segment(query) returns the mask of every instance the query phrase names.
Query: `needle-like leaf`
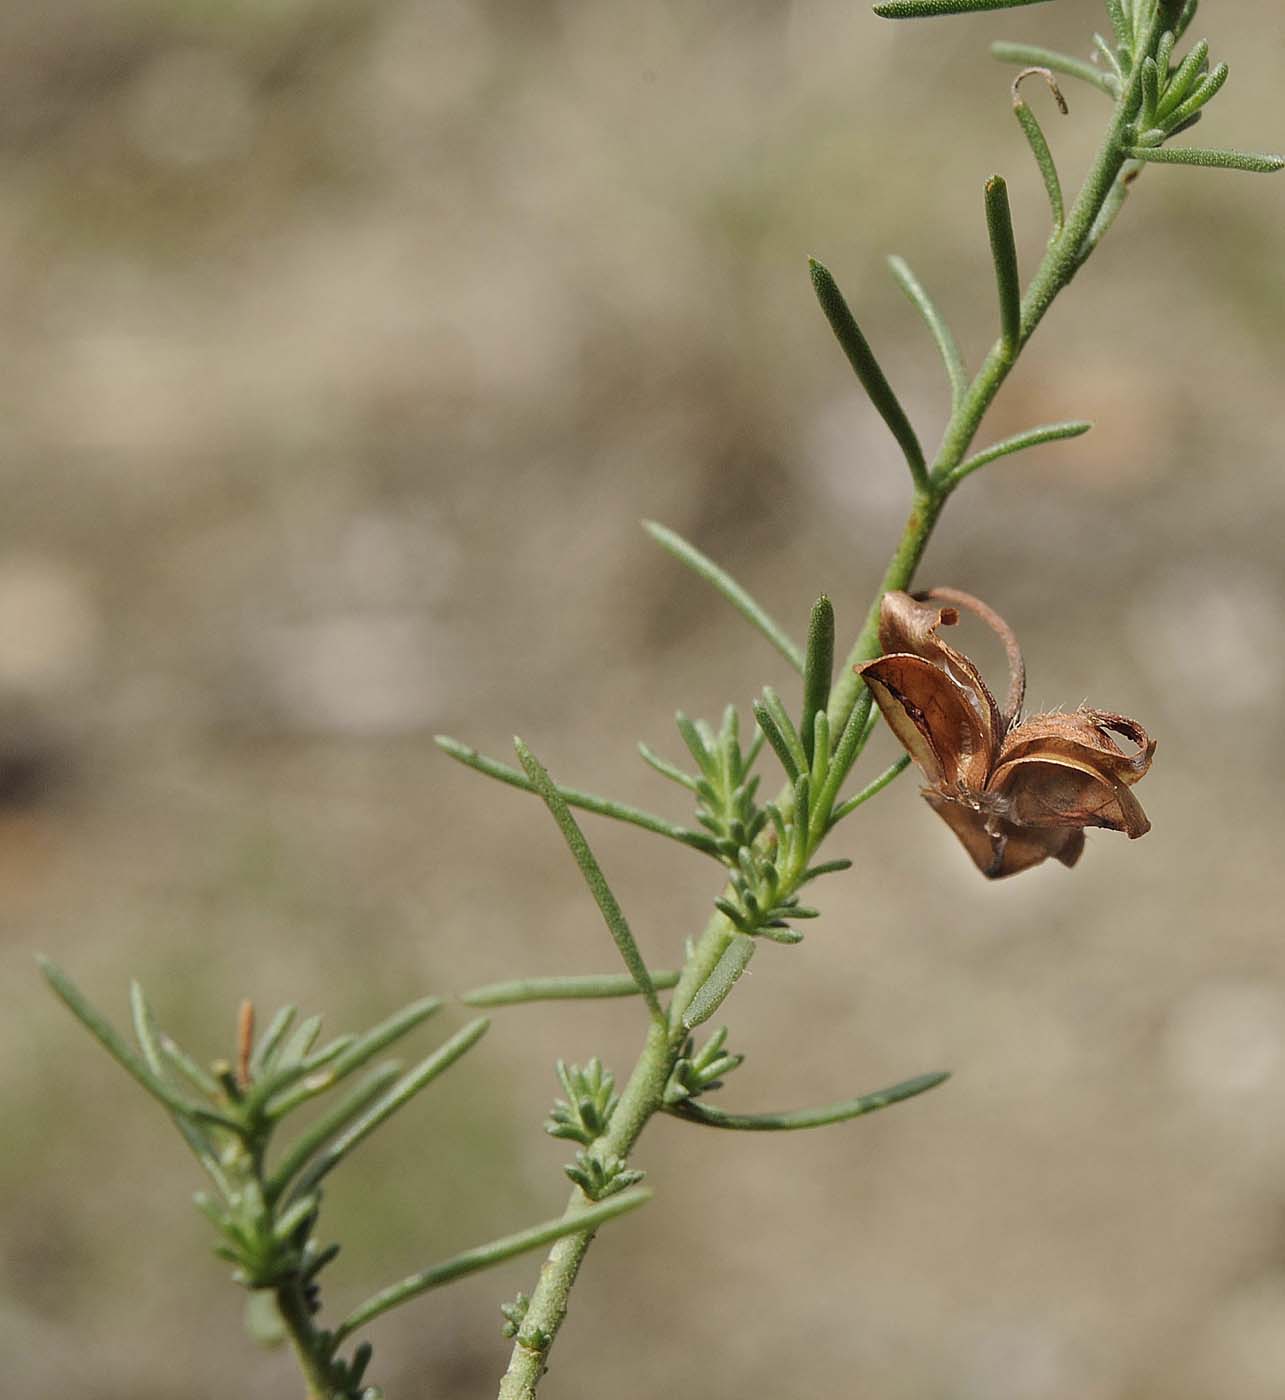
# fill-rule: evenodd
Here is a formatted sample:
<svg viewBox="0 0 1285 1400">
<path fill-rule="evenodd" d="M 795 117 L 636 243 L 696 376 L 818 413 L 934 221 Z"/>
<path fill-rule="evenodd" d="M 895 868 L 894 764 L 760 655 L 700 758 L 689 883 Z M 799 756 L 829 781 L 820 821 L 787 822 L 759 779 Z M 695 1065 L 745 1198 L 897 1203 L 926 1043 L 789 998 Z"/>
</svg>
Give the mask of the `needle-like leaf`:
<svg viewBox="0 0 1285 1400">
<path fill-rule="evenodd" d="M 131 1011 L 137 1039 L 148 1067 L 159 1082 L 168 1084 L 168 1069 L 175 1063 L 166 1056 L 167 1037 L 160 1031 L 140 984 L 134 980 L 130 988 Z M 197 1160 L 221 1189 L 227 1190 L 227 1177 L 220 1163 L 217 1147 L 204 1128 L 188 1115 L 175 1115 L 174 1122 L 184 1140 Z M 211 1098 L 217 1098 L 220 1088 L 211 1077 L 205 1076 Z"/>
<path fill-rule="evenodd" d="M 771 686 L 764 686 L 762 694 L 762 705 L 770 716 L 778 732 L 789 751 L 797 772 L 803 773 L 808 770 L 809 765 L 801 737 L 778 694 Z"/>
<path fill-rule="evenodd" d="M 299 1180 L 291 1194 L 296 1198 L 306 1195 L 347 1155 L 377 1128 L 471 1048 L 487 1031 L 491 1022 L 485 1017 L 474 1020 L 410 1071 L 377 1100 L 357 1121 L 353 1123 L 316 1156 Z"/>
<path fill-rule="evenodd" d="M 950 1076 L 947 1071 L 918 1076 L 881 1091 L 814 1109 L 780 1113 L 746 1114 L 730 1113 L 696 1100 L 688 1099 L 666 1107 L 666 1111 L 678 1117 L 710 1127 L 750 1131 L 788 1131 L 824 1126 L 859 1117 L 921 1094 L 945 1082 Z"/>
<path fill-rule="evenodd" d="M 1020 343 L 1021 293 L 1015 241 L 1006 183 L 1000 175 L 994 175 L 985 184 L 986 219 L 996 277 L 1000 311 L 1001 341 L 1006 355 L 1011 358 L 1016 355 Z"/>
<path fill-rule="evenodd" d="M 429 996 L 411 1003 L 342 1047 L 328 1066 L 322 1066 L 302 1082 L 270 1099 L 266 1105 L 269 1117 L 280 1118 L 302 1102 L 328 1089 L 400 1039 L 440 1009 L 443 1003 L 440 998 Z"/>
<path fill-rule="evenodd" d="M 916 433 L 828 269 L 814 259 L 809 259 L 812 282 L 820 305 L 839 343 L 872 403 L 901 447 L 916 486 L 923 488 L 927 483 L 926 465 L 923 450 Z"/>
<path fill-rule="evenodd" d="M 768 639 L 796 670 L 803 671 L 803 654 L 788 635 L 736 580 L 689 542 L 670 528 L 646 519 L 642 525 L 659 544 L 709 583 Z"/>
<path fill-rule="evenodd" d="M 459 999 L 467 1005 L 482 1007 L 493 1007 L 549 1000 L 612 998 L 639 994 L 639 989 L 632 975 L 628 973 L 558 977 L 539 977 L 506 981 L 488 984 L 461 994 Z M 667 990 L 677 985 L 681 974 L 676 970 L 650 972 L 651 985 L 657 990 Z"/>
<path fill-rule="evenodd" d="M 291 1004 L 279 1009 L 260 1038 L 251 1055 L 251 1079 L 257 1079 L 264 1072 L 272 1067 L 297 1014 L 297 1008 Z"/>
<path fill-rule="evenodd" d="M 810 620 L 804 674 L 801 740 L 806 759 L 811 762 L 814 751 L 815 718 L 818 712 L 823 712 L 828 702 L 832 678 L 835 635 L 835 618 L 833 606 L 829 598 L 823 595 L 814 606 Z"/>
<path fill-rule="evenodd" d="M 656 1020 L 663 1020 L 663 1014 L 647 968 L 626 920 L 582 832 L 574 819 L 566 802 L 544 768 L 519 737 L 514 739 L 515 749 L 528 777 L 552 814 L 595 900 L 628 970 Z"/>
<path fill-rule="evenodd" d="M 1079 420 L 1039 426 L 998 442 L 966 459 L 949 476 L 950 481 L 957 482 L 989 463 L 998 459 L 1044 443 L 1078 437 L 1089 431 L 1093 425 L 1086 421 Z"/>
<path fill-rule="evenodd" d="M 356 1330 L 381 1314 L 429 1290 L 572 1234 L 582 1234 L 597 1228 L 610 1219 L 635 1209 L 651 1199 L 651 1192 L 644 1187 L 626 1191 L 597 1204 L 585 1206 L 575 1212 L 456 1255 L 440 1264 L 413 1275 L 383 1290 L 361 1304 L 340 1323 L 333 1336 L 332 1345 L 337 1347 Z"/>
<path fill-rule="evenodd" d="M 903 754 L 878 776 L 857 793 L 838 806 L 832 814 L 829 825 L 834 825 L 876 795 L 886 787 L 909 766 L 909 756 Z"/>
<path fill-rule="evenodd" d="M 894 255 L 889 258 L 889 264 L 894 276 L 909 300 L 913 303 L 932 333 L 945 367 L 952 391 L 952 409 L 957 411 L 968 388 L 968 374 L 957 342 L 943 315 L 929 296 L 904 259 Z"/>
<path fill-rule="evenodd" d="M 775 716 L 764 701 L 756 699 L 751 703 L 755 718 L 768 743 L 773 749 L 791 781 L 797 778 L 801 770 L 798 756 L 787 741 L 785 735 L 778 726 Z"/>
<path fill-rule="evenodd" d="M 265 1186 L 265 1194 L 269 1202 L 276 1200 L 295 1175 L 324 1143 L 341 1130 L 379 1098 L 400 1075 L 402 1067 L 399 1062 L 391 1061 L 377 1067 L 365 1080 L 307 1127 L 273 1171 Z"/>
<path fill-rule="evenodd" d="M 239 1133 L 240 1125 L 235 1119 L 208 1107 L 188 1102 L 152 1073 L 145 1062 L 134 1053 L 109 1023 L 84 997 L 62 970 L 45 957 L 37 957 L 38 966 L 54 992 L 80 1022 L 100 1043 L 113 1059 L 150 1094 L 174 1114 L 218 1125 Z"/>
<path fill-rule="evenodd" d="M 1114 97 L 1116 89 L 1113 78 L 1089 62 L 1036 46 L 999 41 L 991 44 L 991 53 L 998 61 L 1029 67 L 1041 67 L 1087 82 L 1110 97 Z"/>
<path fill-rule="evenodd" d="M 1207 41 L 1203 39 L 1196 43 L 1170 79 L 1158 105 L 1157 116 L 1163 120 L 1183 101 L 1199 80 L 1208 62 L 1209 47 Z"/>
<path fill-rule="evenodd" d="M 1166 124 L 1171 130 L 1184 124 L 1211 100 L 1225 84 L 1229 75 L 1228 64 L 1221 63 L 1211 72 L 1201 79 L 1192 91 L 1167 117 Z M 1146 123 L 1140 120 L 1139 127 L 1145 127 Z"/>
<path fill-rule="evenodd" d="M 560 787 L 558 792 L 569 805 L 631 824 L 670 838 L 707 854 L 717 856 L 717 846 L 711 837 L 628 805 L 570 788 Z M 519 771 L 488 757 L 448 736 L 438 735 L 434 740 L 444 752 L 463 764 L 520 790 L 534 792 L 534 784 Z"/>
<path fill-rule="evenodd" d="M 924 18 L 1010 9 L 1043 2 L 1046 0 L 884 0 L 873 6 L 874 13 L 881 17 L 896 19 Z"/>
<path fill-rule="evenodd" d="M 691 791 L 696 791 L 698 784 L 697 779 L 655 753 L 648 745 L 640 741 L 638 745 L 639 752 L 645 762 L 663 776 Z"/>
<path fill-rule="evenodd" d="M 1045 185 L 1051 209 L 1054 238 L 1061 232 L 1065 217 L 1064 200 L 1059 176 L 1053 155 L 1037 118 L 1021 96 L 1020 85 L 1026 77 L 1037 74 L 1044 77 L 1062 114 L 1066 115 L 1068 111 L 1067 103 L 1051 71 L 1040 67 L 1030 67 L 1017 75 L 1012 85 L 1013 111 L 1028 141 Z"/>
<path fill-rule="evenodd" d="M 1129 148 L 1124 152 L 1130 159 L 1153 163 L 1208 167 L 1257 173 L 1274 173 L 1285 167 L 1285 157 L 1275 154 L 1221 150 L 1166 147 L 1146 148 Z"/>
</svg>

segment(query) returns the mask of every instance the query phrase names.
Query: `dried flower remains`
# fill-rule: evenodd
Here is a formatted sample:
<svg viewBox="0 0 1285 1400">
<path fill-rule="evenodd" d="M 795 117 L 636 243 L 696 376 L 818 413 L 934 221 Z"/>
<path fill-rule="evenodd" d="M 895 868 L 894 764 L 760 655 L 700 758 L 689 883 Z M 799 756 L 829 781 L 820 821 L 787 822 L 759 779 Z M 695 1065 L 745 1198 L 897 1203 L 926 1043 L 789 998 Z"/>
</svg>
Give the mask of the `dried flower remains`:
<svg viewBox="0 0 1285 1400">
<path fill-rule="evenodd" d="M 975 597 L 952 589 L 936 589 L 914 596 L 897 590 L 886 594 L 881 605 L 880 640 L 884 656 L 856 668 L 870 688 L 888 724 L 928 780 L 922 795 L 956 834 L 980 870 L 992 879 L 1017 873 L 1052 857 L 1072 867 L 1084 848 L 1084 828 L 1093 826 L 1122 831 L 1135 839 L 1151 827 L 1131 788 L 1147 771 L 1156 745 L 1141 726 L 1121 715 L 1084 707 L 1068 713 L 1045 713 L 1017 721 L 1025 690 L 1025 668 L 1016 637 L 1001 617 Z M 974 614 L 994 630 L 1007 648 L 1011 686 L 1001 710 L 974 663 L 939 637 L 938 628 L 958 623 L 960 607 Z M 1116 734 L 1135 746 L 1129 753 L 1115 740 Z"/>
</svg>

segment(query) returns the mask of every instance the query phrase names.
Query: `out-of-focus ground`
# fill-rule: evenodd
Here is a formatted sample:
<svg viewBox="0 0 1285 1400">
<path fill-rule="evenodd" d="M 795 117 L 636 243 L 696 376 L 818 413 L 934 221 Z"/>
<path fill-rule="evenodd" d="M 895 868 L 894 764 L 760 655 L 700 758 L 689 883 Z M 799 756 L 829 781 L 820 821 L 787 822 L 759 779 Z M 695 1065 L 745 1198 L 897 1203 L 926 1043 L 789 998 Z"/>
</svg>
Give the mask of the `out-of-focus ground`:
<svg viewBox="0 0 1285 1400">
<path fill-rule="evenodd" d="M 51 953 L 121 1020 L 131 974 L 145 981 L 164 1024 L 207 1056 L 228 1052 L 236 1000 L 299 1001 L 340 1031 L 426 991 L 447 992 L 512 973 L 613 969 L 614 951 L 548 819 L 531 800 L 450 764 L 429 737 L 444 729 L 503 756 L 516 729 L 563 779 L 684 817 L 681 797 L 637 761 L 637 737 L 677 757 L 674 708 L 710 715 L 790 676 L 763 642 L 641 534 L 640 517 L 664 519 L 726 564 L 797 632 L 823 589 L 851 637 L 906 510 L 905 473 L 810 299 L 804 255 L 830 263 L 928 439 L 940 431 L 946 394 L 930 341 L 882 261 L 900 251 L 941 299 L 975 362 L 994 330 L 980 185 L 993 168 L 1009 172 L 1027 268 L 1047 233 L 1041 190 L 986 44 L 997 35 L 1085 49 L 1100 7 L 1071 1 L 995 17 L 893 27 L 849 0 L 162 3 L 50 0 L 0 11 L 0 799 L 3 983 L 0 992 L 0 1345 L 7 1391 L 30 1400 L 167 1400 L 299 1393 L 287 1357 L 256 1352 L 189 1193 L 200 1183 L 175 1134 L 38 985 L 30 954 Z M 1035 707 L 1093 702 L 1138 717 L 1160 739 L 1156 769 L 1139 790 L 1155 829 L 1137 844 L 1099 833 L 1082 863 L 987 886 L 905 779 L 833 839 L 858 867 L 816 888 L 824 916 L 799 949 L 764 948 L 728 1012 L 747 1058 L 722 1100 L 747 1110 L 818 1103 L 944 1066 L 954 1081 L 914 1104 L 821 1134 L 738 1138 L 661 1120 L 641 1145 L 656 1203 L 602 1235 L 546 1381 L 549 1400 L 860 1396 L 867 1400 L 1276 1400 L 1285 1393 L 1285 904 L 1282 402 L 1283 178 L 1155 168 L 1004 392 L 983 441 L 1053 418 L 1092 417 L 1092 435 L 993 466 L 954 499 L 920 577 L 978 591 L 1026 640 Z M 340 1310 L 392 1277 L 559 1209 L 567 1148 L 541 1134 L 556 1055 L 631 1064 L 643 1024 L 636 1004 L 502 1012 L 481 1048 L 333 1181 L 328 1228 L 347 1243 L 327 1295 Z M 496 1305 L 534 1278 L 527 1259 L 375 1324 L 375 1378 L 397 1397 L 488 1397 L 505 1358 Z M 670 965 L 718 891 L 715 869 L 678 847 L 594 820 L 588 828 L 649 958 Z M 1203 17 L 1234 78 L 1194 137 L 1278 150 L 1282 15 L 1273 0 L 1239 0 Z M 1105 106 L 1072 82 L 1065 121 L 1032 89 L 1070 181 L 1089 159 Z"/>
</svg>

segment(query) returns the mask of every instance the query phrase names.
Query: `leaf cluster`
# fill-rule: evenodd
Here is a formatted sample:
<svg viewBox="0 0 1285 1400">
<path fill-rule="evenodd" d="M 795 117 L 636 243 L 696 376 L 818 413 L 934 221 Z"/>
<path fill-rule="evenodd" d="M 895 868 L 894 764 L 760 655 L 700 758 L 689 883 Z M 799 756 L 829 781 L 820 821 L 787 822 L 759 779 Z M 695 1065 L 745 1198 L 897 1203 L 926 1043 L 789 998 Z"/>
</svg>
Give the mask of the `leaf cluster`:
<svg viewBox="0 0 1285 1400">
<path fill-rule="evenodd" d="M 195 1204 L 218 1233 L 214 1254 L 233 1265 L 233 1279 L 254 1293 L 268 1293 L 316 1391 L 331 1400 L 375 1400 L 380 1392 L 362 1381 L 373 1351 L 363 1342 L 346 1358 L 338 1348 L 360 1325 L 432 1288 L 569 1233 L 567 1224 L 556 1220 L 467 1252 L 390 1286 L 353 1310 L 333 1331 L 319 1327 L 320 1275 L 341 1251 L 338 1243 L 323 1244 L 317 1233 L 324 1179 L 372 1134 L 478 1043 L 489 1027 L 487 1018 L 475 1018 L 409 1069 L 382 1055 L 443 1007 L 436 996 L 419 999 L 362 1033 L 347 1033 L 320 1045 L 321 1017 L 300 1018 L 295 1006 L 282 1007 L 257 1036 L 250 1004 L 241 1008 L 233 1056 L 205 1065 L 160 1028 L 140 985 L 130 988 L 135 1047 L 129 1044 L 56 965 L 42 958 L 41 968 L 52 990 L 117 1063 L 163 1107 L 209 1179 L 210 1188 L 195 1195 Z M 616 1185 L 613 1201 L 592 1218 L 596 1224 L 644 1202 L 646 1192 L 618 1195 L 632 1180 Z M 314 1101 L 325 1101 L 286 1142 L 277 1144 L 291 1121 Z"/>
</svg>

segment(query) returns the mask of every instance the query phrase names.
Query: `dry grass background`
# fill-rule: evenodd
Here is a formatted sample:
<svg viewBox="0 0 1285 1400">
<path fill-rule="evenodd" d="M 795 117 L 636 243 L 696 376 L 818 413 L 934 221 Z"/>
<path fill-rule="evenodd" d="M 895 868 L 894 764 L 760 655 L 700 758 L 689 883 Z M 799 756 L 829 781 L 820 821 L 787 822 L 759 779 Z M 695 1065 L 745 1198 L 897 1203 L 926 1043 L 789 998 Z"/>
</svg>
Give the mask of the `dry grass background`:
<svg viewBox="0 0 1285 1400">
<path fill-rule="evenodd" d="M 614 953 L 548 820 L 529 800 L 450 765 L 429 738 L 445 729 L 502 755 L 516 728 L 561 778 L 682 814 L 632 752 L 637 736 L 670 750 L 674 707 L 707 714 L 785 677 L 778 659 L 636 528 L 644 514 L 672 523 L 725 563 L 797 631 L 823 588 L 850 636 L 904 512 L 905 475 L 810 300 L 803 255 L 829 262 L 931 438 L 946 398 L 929 341 L 882 266 L 886 251 L 906 254 L 978 355 L 994 326 L 980 190 L 992 168 L 1010 172 L 1027 267 L 1045 236 L 1040 191 L 986 43 L 999 35 L 1075 46 L 1104 18 L 1085 0 L 990 18 L 895 28 L 847 0 L 527 0 L 217 0 L 49 0 L 0 12 L 0 435 L 5 528 L 0 553 L 0 889 L 7 927 L 0 1005 L 0 1344 L 8 1392 L 28 1400 L 297 1395 L 286 1358 L 255 1353 L 188 1192 L 198 1184 L 175 1134 L 38 988 L 29 955 L 46 950 L 119 1016 L 136 973 L 170 1028 L 211 1056 L 227 1049 L 236 999 L 300 1000 L 341 1030 L 409 998 L 517 972 L 611 969 Z M 1035 705 L 1094 702 L 1135 715 L 1160 738 L 1156 769 L 1139 791 L 1156 829 L 1137 845 L 1101 834 L 1075 873 L 1050 868 L 989 888 L 905 780 L 835 840 L 859 865 L 818 892 L 825 916 L 798 950 L 764 949 L 732 1007 L 733 1043 L 750 1057 L 724 1094 L 728 1105 L 785 1108 L 947 1066 L 956 1079 L 926 1099 L 848 1127 L 765 1142 L 658 1122 L 640 1152 L 659 1200 L 606 1234 L 591 1258 L 546 1386 L 550 1398 L 865 1396 L 866 1400 L 1276 1400 L 1285 1393 L 1285 955 L 1282 939 L 1282 324 L 1284 179 L 1157 169 L 1005 390 L 987 437 L 1056 417 L 1093 417 L 1095 433 L 989 469 L 953 502 L 921 576 L 978 591 L 1011 618 L 1027 645 Z M 504 1012 L 478 1053 L 333 1183 L 328 1225 L 349 1244 L 330 1289 L 337 1307 L 424 1262 L 557 1209 L 565 1148 L 540 1134 L 555 1054 L 630 1063 L 641 1029 L 636 1006 Z M 504 1360 L 495 1307 L 533 1276 L 527 1260 L 378 1323 L 376 1371 L 391 1397 L 486 1397 Z M 590 834 L 650 957 L 663 966 L 706 914 L 714 873 L 689 854 L 595 823 Z M 1219 143 L 1281 148 L 1273 112 L 1285 29 L 1275 0 L 1204 7 L 1233 81 L 1203 128 Z M 1097 95 L 1074 91 L 1053 136 L 1067 172 L 1083 168 L 1098 130 Z"/>
</svg>

